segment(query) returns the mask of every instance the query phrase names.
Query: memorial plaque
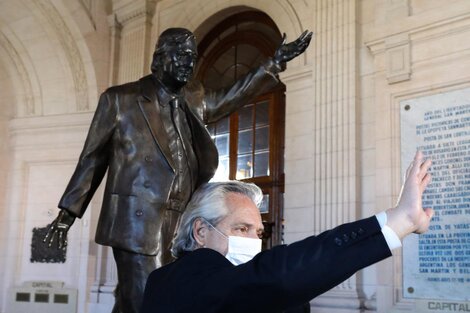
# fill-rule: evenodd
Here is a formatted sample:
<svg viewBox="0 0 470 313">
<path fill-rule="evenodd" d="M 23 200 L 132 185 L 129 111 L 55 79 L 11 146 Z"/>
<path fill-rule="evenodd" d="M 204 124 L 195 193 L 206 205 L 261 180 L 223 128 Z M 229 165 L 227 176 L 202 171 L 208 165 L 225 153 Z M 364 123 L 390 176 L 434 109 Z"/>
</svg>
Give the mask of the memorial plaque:
<svg viewBox="0 0 470 313">
<path fill-rule="evenodd" d="M 400 106 L 401 136 L 401 156 L 402 172 L 404 174 L 417 148 L 434 161 L 431 170 L 433 179 L 423 196 L 423 207 L 431 207 L 436 211 L 427 234 L 408 236 L 403 243 L 403 283 L 404 297 L 427 299 L 449 299 L 466 302 L 470 300 L 470 88 L 467 88 L 424 97 L 401 101 Z"/>
<path fill-rule="evenodd" d="M 53 240 L 52 244 L 53 248 L 48 247 L 48 243 L 42 242 L 50 226 L 50 224 L 45 227 L 39 228 L 33 228 L 32 233 L 31 254 L 30 263 L 65 263 L 66 259 L 66 253 L 67 247 L 60 249 L 54 248 L 58 246 L 57 237 Z"/>
</svg>

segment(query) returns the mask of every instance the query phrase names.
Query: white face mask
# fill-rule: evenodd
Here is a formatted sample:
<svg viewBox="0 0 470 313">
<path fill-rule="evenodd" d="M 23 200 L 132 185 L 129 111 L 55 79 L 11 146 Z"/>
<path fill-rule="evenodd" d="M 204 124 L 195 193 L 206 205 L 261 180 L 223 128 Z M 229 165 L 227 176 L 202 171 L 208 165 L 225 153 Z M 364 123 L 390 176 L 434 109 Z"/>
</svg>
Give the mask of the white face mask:
<svg viewBox="0 0 470 313">
<path fill-rule="evenodd" d="M 262 239 L 257 239 L 244 237 L 234 236 L 228 236 L 228 252 L 225 257 L 234 265 L 239 265 L 247 262 L 254 258 L 254 256 L 261 252 L 262 246 Z"/>
<path fill-rule="evenodd" d="M 251 260 L 256 255 L 261 252 L 262 246 L 262 240 L 258 239 L 236 236 L 227 236 L 220 231 L 216 228 L 210 223 L 206 221 L 215 231 L 228 240 L 228 251 L 225 256 L 231 263 L 235 265 L 239 265 L 247 262 Z"/>
</svg>

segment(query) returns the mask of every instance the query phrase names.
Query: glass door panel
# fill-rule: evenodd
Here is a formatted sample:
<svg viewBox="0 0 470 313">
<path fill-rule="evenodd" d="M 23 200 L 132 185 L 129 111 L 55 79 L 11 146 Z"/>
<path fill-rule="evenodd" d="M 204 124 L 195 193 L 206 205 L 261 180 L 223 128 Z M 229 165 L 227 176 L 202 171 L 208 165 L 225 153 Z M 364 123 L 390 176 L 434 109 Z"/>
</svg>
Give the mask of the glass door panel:
<svg viewBox="0 0 470 313">
<path fill-rule="evenodd" d="M 239 180 L 245 179 L 253 177 L 253 171 L 252 164 L 253 164 L 251 152 L 250 154 L 240 155 L 238 155 L 237 162 L 237 166 L 236 179 Z"/>
<path fill-rule="evenodd" d="M 230 159 L 230 121 L 229 117 L 227 117 L 222 119 L 215 123 L 208 125 L 207 128 L 211 136 L 214 141 L 216 146 L 219 153 L 219 164 L 216 172 L 212 180 L 213 181 L 221 181 L 229 179 L 230 167 L 229 161 Z"/>
</svg>

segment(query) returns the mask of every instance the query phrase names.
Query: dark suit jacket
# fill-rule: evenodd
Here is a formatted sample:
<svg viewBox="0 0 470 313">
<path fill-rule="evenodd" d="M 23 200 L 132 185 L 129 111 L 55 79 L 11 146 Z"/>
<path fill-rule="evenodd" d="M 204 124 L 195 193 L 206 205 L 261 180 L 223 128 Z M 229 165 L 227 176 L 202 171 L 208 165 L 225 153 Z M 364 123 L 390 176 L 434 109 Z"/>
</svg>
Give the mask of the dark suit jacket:
<svg viewBox="0 0 470 313">
<path fill-rule="evenodd" d="M 234 266 L 222 255 L 212 249 L 198 249 L 185 255 L 176 261 L 152 272 L 147 282 L 141 313 L 181 313 L 186 312 L 201 313 L 280 312 L 291 307 L 298 306 L 325 292 L 346 279 L 360 269 L 377 262 L 391 255 L 376 218 L 372 217 L 359 221 L 342 225 L 334 229 L 289 245 L 278 246 L 259 254 L 251 261 L 239 266 Z"/>
<path fill-rule="evenodd" d="M 162 88 L 157 88 L 150 74 L 135 82 L 109 88 L 101 95 L 85 144 L 74 173 L 59 203 L 59 207 L 79 218 L 83 215 L 92 197 L 108 170 L 107 181 L 95 239 L 97 243 L 142 254 L 155 255 L 159 252 L 162 221 L 162 217 L 168 206 L 169 195 L 175 176 L 175 167 L 169 147 L 169 139 L 161 119 L 159 102 L 164 93 Z M 193 147 L 199 166 L 189 169 L 196 186 L 209 180 L 215 172 L 218 162 L 218 153 L 203 123 L 214 121 L 231 113 L 251 98 L 278 83 L 271 61 L 251 72 L 228 89 L 216 92 L 208 91 L 196 84 L 188 85 L 182 92 L 188 109 L 186 115 L 192 134 Z"/>
</svg>

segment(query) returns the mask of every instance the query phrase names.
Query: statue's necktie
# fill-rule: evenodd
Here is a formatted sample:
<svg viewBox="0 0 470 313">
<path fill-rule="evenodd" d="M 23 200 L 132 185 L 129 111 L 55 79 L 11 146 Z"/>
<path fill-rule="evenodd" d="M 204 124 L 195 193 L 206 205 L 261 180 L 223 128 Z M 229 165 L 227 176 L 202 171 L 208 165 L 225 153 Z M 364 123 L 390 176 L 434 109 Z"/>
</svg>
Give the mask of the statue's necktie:
<svg viewBox="0 0 470 313">
<path fill-rule="evenodd" d="M 177 193 L 181 192 L 181 185 L 183 182 L 183 166 L 184 168 L 183 161 L 184 149 L 183 144 L 184 146 L 182 135 L 182 126 L 180 104 L 181 106 L 180 99 L 176 98 L 170 101 L 172 119 L 176 135 L 176 152 L 174 155 L 176 163 L 177 176 L 176 187 L 176 191 Z"/>
<path fill-rule="evenodd" d="M 181 130 L 182 124 L 181 126 L 180 106 L 180 99 L 176 98 L 170 100 L 171 110 L 173 122 L 177 135 L 178 136 L 180 141 L 182 142 L 183 138 L 182 137 Z"/>
</svg>

